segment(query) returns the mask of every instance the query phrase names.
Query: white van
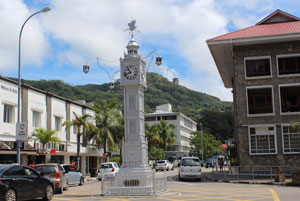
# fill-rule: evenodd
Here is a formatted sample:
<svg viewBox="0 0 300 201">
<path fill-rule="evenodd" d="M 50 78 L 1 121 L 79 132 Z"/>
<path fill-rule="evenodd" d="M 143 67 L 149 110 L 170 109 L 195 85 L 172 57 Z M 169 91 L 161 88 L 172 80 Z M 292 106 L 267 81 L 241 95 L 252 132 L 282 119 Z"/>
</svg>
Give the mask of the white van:
<svg viewBox="0 0 300 201">
<path fill-rule="evenodd" d="M 180 180 L 185 179 L 193 179 L 201 181 L 201 163 L 198 157 L 182 157 L 180 163 L 179 167 L 178 174 Z"/>
</svg>

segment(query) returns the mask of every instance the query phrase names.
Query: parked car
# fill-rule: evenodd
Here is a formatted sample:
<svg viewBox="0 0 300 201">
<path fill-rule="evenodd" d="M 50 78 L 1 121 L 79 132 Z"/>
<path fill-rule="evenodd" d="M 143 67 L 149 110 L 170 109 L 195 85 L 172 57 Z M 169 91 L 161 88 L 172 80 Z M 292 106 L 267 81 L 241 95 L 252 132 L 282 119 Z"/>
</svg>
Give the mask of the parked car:
<svg viewBox="0 0 300 201">
<path fill-rule="evenodd" d="M 180 164 L 179 170 L 178 171 L 178 175 L 180 180 L 185 179 L 193 179 L 202 181 L 201 180 L 201 165 L 200 161 L 198 157 L 182 157 Z"/>
<path fill-rule="evenodd" d="M 50 163 L 46 164 L 39 164 L 35 165 L 34 169 L 41 173 L 45 174 L 44 175 L 49 177 L 52 181 L 54 185 L 54 188 L 55 192 L 60 193 L 60 194 L 63 193 L 63 190 L 68 190 L 69 185 L 68 182 L 66 175 L 65 177 L 65 172 L 61 165 L 57 163 Z"/>
<path fill-rule="evenodd" d="M 68 184 L 71 185 L 77 184 L 81 186 L 84 184 L 84 178 L 81 172 L 76 170 L 77 169 L 73 166 L 68 164 L 62 164 L 63 170 L 64 168 L 65 176 L 66 176 L 68 180 Z"/>
<path fill-rule="evenodd" d="M 97 177 L 99 181 L 102 179 L 102 174 L 105 174 L 113 177 L 114 176 L 119 173 L 119 167 L 117 163 L 115 162 L 106 162 L 108 163 L 104 163 L 100 164 L 100 165 L 97 172 Z"/>
<path fill-rule="evenodd" d="M 171 161 L 165 160 L 158 160 L 156 164 L 155 169 L 156 171 L 160 170 L 164 171 L 164 170 L 168 171 L 170 170 L 174 170 L 173 164 L 171 163 L 169 162 Z"/>
<path fill-rule="evenodd" d="M 217 160 L 216 158 L 207 158 L 205 162 L 205 166 L 206 168 L 210 167 L 214 168 L 216 164 Z"/>
<path fill-rule="evenodd" d="M 39 173 L 30 167 L 18 165 L 0 165 L 0 200 L 5 201 L 28 200 L 42 198 L 45 200 L 51 200 L 53 196 L 54 191 L 54 187 L 52 182 L 46 175 L 45 177 L 43 173 Z"/>
</svg>

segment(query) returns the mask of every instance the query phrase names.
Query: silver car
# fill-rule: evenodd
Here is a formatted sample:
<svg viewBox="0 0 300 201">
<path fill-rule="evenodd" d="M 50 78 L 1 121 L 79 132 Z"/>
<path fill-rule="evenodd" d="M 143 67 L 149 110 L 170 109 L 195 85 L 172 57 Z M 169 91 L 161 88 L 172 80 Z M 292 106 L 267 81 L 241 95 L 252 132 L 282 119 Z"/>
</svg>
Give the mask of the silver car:
<svg viewBox="0 0 300 201">
<path fill-rule="evenodd" d="M 84 178 L 81 172 L 77 171 L 75 167 L 71 165 L 67 164 L 63 164 L 62 166 L 65 172 L 65 176 L 67 177 L 69 185 L 76 185 L 74 184 L 83 185 L 84 183 Z"/>
<path fill-rule="evenodd" d="M 182 157 L 179 167 L 178 174 L 180 180 L 185 179 L 193 179 L 201 181 L 201 165 L 200 161 L 198 157 Z"/>
</svg>

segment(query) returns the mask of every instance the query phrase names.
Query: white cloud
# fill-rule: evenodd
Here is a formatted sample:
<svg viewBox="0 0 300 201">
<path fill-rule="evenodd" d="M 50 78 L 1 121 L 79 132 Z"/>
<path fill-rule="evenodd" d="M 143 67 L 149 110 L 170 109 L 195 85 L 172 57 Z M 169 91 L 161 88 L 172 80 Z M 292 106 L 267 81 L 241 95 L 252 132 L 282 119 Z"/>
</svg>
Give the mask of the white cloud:
<svg viewBox="0 0 300 201">
<path fill-rule="evenodd" d="M 53 60 L 56 66 L 71 65 L 80 69 L 88 61 L 90 65 L 97 65 L 90 59 L 98 57 L 108 60 L 116 60 L 122 56 L 129 38 L 128 34 L 124 32 L 130 20 L 136 19 L 140 34 L 136 34 L 136 39 L 140 45 L 151 44 L 147 49 L 154 47 L 161 47 L 166 51 L 171 51 L 186 59 L 187 66 L 185 70 L 190 73 L 184 73 L 188 77 L 183 77 L 183 69 L 173 64 L 172 69 L 175 74 L 180 77 L 180 84 L 205 93 L 217 96 L 223 100 L 233 100 L 230 90 L 224 88 L 217 70 L 205 41 L 210 38 L 227 32 L 226 27 L 230 21 L 237 27 L 252 25 L 257 18 L 256 14 L 246 14 L 247 18 L 245 19 L 245 11 L 258 9 L 257 13 L 261 14 L 272 7 L 272 0 L 267 1 L 269 6 L 265 6 L 265 1 L 253 0 L 245 0 L 242 5 L 239 0 L 225 0 L 221 2 L 216 0 L 141 0 L 137 1 L 127 0 L 116 0 L 112 1 L 102 0 L 91 0 L 87 1 L 77 0 L 51 0 L 50 2 L 51 11 L 30 20 L 25 28 L 23 38 L 23 61 L 24 65 L 42 66 L 47 52 L 47 58 Z M 0 62 L 0 73 L 6 72 L 8 68 L 17 69 L 17 46 L 19 29 L 26 18 L 32 13 L 21 0 L 0 0 L 0 22 L 5 29 L 0 32 L 0 60 L 6 63 Z M 102 65 L 112 67 L 110 71 L 118 70 L 119 62 L 107 62 L 101 61 Z M 168 80 L 175 76 L 167 73 Z M 71 76 L 82 77 L 82 75 L 75 76 L 73 71 Z M 52 46 L 49 50 L 49 41 Z M 42 34 L 45 29 L 46 35 Z M 48 36 L 48 43 L 45 36 Z"/>
<path fill-rule="evenodd" d="M 0 60 L 3 62 L 0 62 L 0 72 L 8 72 L 17 69 L 18 55 L 18 49 L 19 33 L 23 23 L 29 17 L 31 13 L 27 7 L 23 4 L 21 0 L 7 1 L 9 0 L 0 0 L 0 23 L 2 27 L 0 34 L 1 37 L 0 42 Z M 43 34 L 43 30 L 39 23 L 39 17 L 34 17 L 28 21 L 24 27 L 21 39 L 21 57 L 22 65 L 34 65 L 38 66 L 42 65 L 42 61 L 45 56 L 47 51 L 49 47 L 47 40 Z"/>
</svg>

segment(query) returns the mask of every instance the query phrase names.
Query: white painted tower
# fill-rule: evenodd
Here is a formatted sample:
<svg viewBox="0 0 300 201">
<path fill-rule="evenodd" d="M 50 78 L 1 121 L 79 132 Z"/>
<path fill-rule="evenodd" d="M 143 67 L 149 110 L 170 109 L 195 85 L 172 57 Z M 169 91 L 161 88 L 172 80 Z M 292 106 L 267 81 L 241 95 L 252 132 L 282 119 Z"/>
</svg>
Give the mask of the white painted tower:
<svg viewBox="0 0 300 201">
<path fill-rule="evenodd" d="M 124 94 L 124 108 L 125 130 L 125 136 L 123 144 L 123 161 L 119 172 L 115 179 L 114 186 L 111 187 L 108 194 L 113 195 L 151 195 L 155 194 L 154 185 L 155 181 L 154 178 L 154 174 L 148 162 L 148 146 L 145 135 L 144 122 L 144 92 L 147 86 L 146 81 L 146 63 L 139 53 L 139 46 L 135 40 L 133 34 L 135 28 L 135 21 L 132 21 L 133 25 L 129 23 L 129 29 L 131 33 L 131 39 L 127 46 L 127 53 L 124 54 L 124 58 L 120 59 L 120 81 Z"/>
</svg>

